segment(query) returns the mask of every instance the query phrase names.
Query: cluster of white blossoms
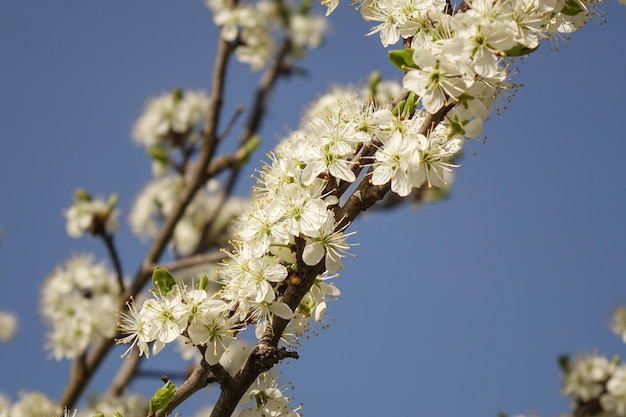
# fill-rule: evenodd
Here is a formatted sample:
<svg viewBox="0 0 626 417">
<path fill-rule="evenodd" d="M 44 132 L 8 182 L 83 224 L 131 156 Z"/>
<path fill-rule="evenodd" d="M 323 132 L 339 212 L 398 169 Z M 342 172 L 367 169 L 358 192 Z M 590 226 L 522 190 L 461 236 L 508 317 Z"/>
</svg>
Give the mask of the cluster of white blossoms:
<svg viewBox="0 0 626 417">
<path fill-rule="evenodd" d="M 616 364 L 605 357 L 597 355 L 585 354 L 568 364 L 567 369 L 564 376 L 562 393 L 579 399 L 585 402 L 598 397 L 604 390 L 606 382 L 614 373 L 616 369 Z"/>
<path fill-rule="evenodd" d="M 556 33 L 568 33 L 577 29 L 586 22 L 590 14 L 598 13 L 593 6 L 594 1 L 576 0 L 468 0 L 456 5 L 460 12 L 456 13 L 452 10 L 453 5 L 443 0 L 362 0 L 358 2 L 364 20 L 380 23 L 373 27 L 369 34 L 379 33 L 383 47 L 397 43 L 400 39 L 417 41 L 421 46 L 428 45 L 436 50 L 442 47 L 449 53 L 458 58 L 457 63 L 461 63 L 468 58 L 472 61 L 494 61 L 498 58 L 488 57 L 488 53 L 494 53 L 498 56 L 506 55 L 515 46 L 533 49 L 537 47 L 540 40 Z M 322 1 L 330 13 L 337 7 L 339 0 Z"/>
<path fill-rule="evenodd" d="M 102 232 L 109 234 L 115 232 L 118 227 L 118 222 L 119 210 L 115 208 L 118 198 L 117 194 L 113 194 L 106 202 L 101 198 L 94 199 L 86 192 L 80 189 L 76 191 L 76 202 L 67 209 L 64 213 L 66 220 L 66 230 L 69 236 L 75 238 L 79 238 L 86 232 L 93 234 Z"/>
<path fill-rule="evenodd" d="M 403 87 L 414 93 L 425 111 L 432 114 L 445 109 L 450 127 L 467 138 L 481 132 L 482 123 L 489 115 L 499 94 L 510 88 L 509 57 L 524 56 L 536 50 L 540 41 L 557 33 L 568 33 L 580 27 L 594 11 L 592 2 L 583 0 L 465 0 L 454 12 L 445 0 L 363 0 L 358 2 L 365 20 L 379 22 L 369 34 L 379 33 L 383 46 L 393 45 L 402 39 L 404 48 L 390 53 L 392 62 L 405 71 Z M 423 147 L 422 140 L 408 142 L 396 135 L 392 146 Z M 338 0 L 322 1 L 330 13 L 338 4 Z M 406 161 L 406 155 L 393 154 L 394 157 L 403 157 Z M 376 176 L 380 182 L 384 177 Z"/>
<path fill-rule="evenodd" d="M 609 415 L 622 417 L 626 416 L 626 365 L 618 364 L 619 360 L 617 357 L 610 361 L 605 357 L 587 354 L 568 364 L 564 377 L 563 393 L 572 396 L 576 403 L 587 403 L 597 400 L 604 411 Z"/>
<path fill-rule="evenodd" d="M 58 404 L 43 393 L 35 392 L 20 392 L 19 397 L 15 402 L 11 403 L 10 399 L 0 393 L 0 417 L 37 417 L 60 416 L 62 412 Z"/>
<path fill-rule="evenodd" d="M 207 7 L 213 12 L 215 24 L 221 28 L 221 38 L 235 45 L 235 56 L 239 61 L 250 65 L 251 69 L 255 71 L 265 67 L 275 52 L 276 48 L 275 34 L 283 32 L 291 43 L 292 53 L 297 56 L 302 54 L 305 48 L 315 48 L 321 45 L 324 34 L 328 28 L 327 19 L 310 11 L 310 5 L 290 8 L 288 3 L 269 1 L 243 2 L 230 2 L 223 0 L 206 0 Z"/>
<path fill-rule="evenodd" d="M 114 337 L 116 322 L 115 314 L 120 292 L 119 283 L 115 274 L 102 263 L 95 263 L 91 255 L 82 254 L 72 256 L 63 266 L 59 266 L 45 280 L 41 290 L 41 309 L 49 327 L 47 335 L 47 346 L 56 360 L 76 358 L 86 350 L 88 346 L 101 339 Z"/>
<path fill-rule="evenodd" d="M 136 142 L 146 147 L 158 146 L 167 149 L 178 146 L 181 139 L 186 136 L 203 120 L 207 113 L 209 102 L 206 92 L 188 90 L 184 91 L 176 89 L 170 93 L 165 93 L 148 101 L 145 110 L 134 125 L 132 136 Z"/>
<path fill-rule="evenodd" d="M 240 325 L 229 320 L 229 309 L 225 302 L 207 291 L 208 283 L 206 278 L 196 286 L 189 287 L 181 282 L 176 283 L 172 275 L 165 268 L 156 268 L 153 274 L 153 279 L 156 289 L 151 292 L 155 297 L 144 300 L 138 308 L 134 301 L 128 303 L 128 312 L 120 313 L 119 329 L 128 335 L 117 342 L 120 343 L 130 343 L 129 347 L 123 356 L 130 355 L 133 349 L 137 348 L 139 355 L 149 356 L 151 350 L 149 344 L 153 342 L 152 354 L 158 354 L 165 345 L 184 337 L 188 343 L 206 348 L 205 358 L 210 365 L 218 364 L 221 357 L 235 337 L 236 332 L 240 329 Z"/>
<path fill-rule="evenodd" d="M 147 414 L 147 408 L 148 400 L 142 395 L 131 393 L 124 393 L 116 397 L 108 396 L 98 398 L 94 398 L 87 404 L 70 416 L 73 417 L 115 417 L 118 415 L 124 417 L 145 417 Z"/>
<path fill-rule="evenodd" d="M 176 225 L 172 239 L 172 246 L 177 255 L 182 256 L 193 254 L 204 239 L 226 245 L 231 236 L 230 221 L 241 214 L 247 203 L 246 199 L 233 197 L 222 203 L 219 186 L 216 181 L 210 181 L 207 186 L 198 191 L 186 209 L 184 215 Z M 132 231 L 141 238 L 151 238 L 156 236 L 164 219 L 171 213 L 184 185 L 184 177 L 173 174 L 157 178 L 144 187 L 136 199 L 129 214 L 129 221 Z M 218 215 L 214 219 L 214 213 L 219 210 Z"/>
<path fill-rule="evenodd" d="M 564 371 L 563 386 L 562 393 L 571 396 L 576 404 L 585 404 L 596 402 L 607 415 L 622 417 L 626 417 L 626 364 L 621 363 L 618 355 L 611 359 L 595 354 L 585 354 L 570 362 L 566 359 L 562 364 Z M 623 338 L 625 342 L 626 324 L 626 307 L 622 306 L 616 309 L 613 314 L 611 328 L 613 332 Z"/>
<path fill-rule="evenodd" d="M 125 355 L 137 348 L 140 355 L 158 354 L 166 344 L 182 340 L 198 348 L 210 365 L 228 362 L 240 333 L 251 328 L 258 340 L 268 335 L 276 319 L 290 320 L 287 328 L 281 335 L 281 342 L 292 346 L 314 322 L 324 322 L 327 301 L 341 294 L 330 281 L 351 249 L 344 219 L 335 217 L 346 191 L 361 178 L 375 186 L 387 186 L 400 197 L 409 196 L 415 189 L 448 187 L 466 138 L 478 137 L 498 95 L 510 87 L 507 57 L 526 55 L 536 49 L 539 41 L 556 31 L 569 32 L 584 22 L 590 6 L 580 1 L 539 0 L 467 1 L 454 14 L 443 0 L 372 0 L 360 2 L 365 19 L 382 22 L 371 33 L 380 32 L 385 47 L 402 39 L 407 49 L 391 53 L 391 60 L 406 72 L 402 82 L 406 93 L 399 97 L 400 85 L 377 82 L 363 95 L 339 89 L 318 99 L 309 109 L 304 122 L 278 145 L 259 174 L 255 197 L 236 222 L 229 259 L 218 266 L 214 280 L 222 286 L 217 292 L 208 291 L 206 276 L 197 286 L 179 284 L 167 270 L 156 268 L 152 277 L 155 287 L 149 300 L 128 303 L 128 311 L 120 314 L 119 329 L 127 335 L 118 342 L 131 344 Z M 221 30 L 221 37 L 234 45 L 236 57 L 256 70 L 266 65 L 274 50 L 274 30 L 285 27 L 293 45 L 301 47 L 317 46 L 324 28 L 306 13 L 292 13 L 279 2 L 238 3 L 234 5 L 222 0 L 207 1 Z M 131 213 L 134 231 L 152 236 L 158 218 L 168 214 L 185 177 L 163 177 L 145 190 Z M 583 361 L 573 364 L 563 391 L 580 399 L 602 394 L 596 388 L 607 383 L 606 403 L 614 410 L 621 410 L 619 400 L 620 382 L 613 382 L 614 394 L 607 391 L 610 378 L 621 378 L 615 364 L 592 361 L 592 369 Z M 256 405 L 241 412 L 241 416 L 297 416 L 273 378 L 262 374 L 246 394 Z M 202 228 L 202 216 L 213 209 L 202 193 L 198 202 L 193 201 L 173 237 L 178 254 L 190 254 L 203 236 L 189 233 Z M 295 311 L 281 300 L 288 287 L 299 283 L 301 270 L 321 271 Z M 331 12 L 338 0 L 323 1 Z M 186 234 L 187 242 L 183 244 L 178 234 Z M 364 177 L 362 168 L 370 167 Z M 431 118 L 440 111 L 441 118 Z"/>
<path fill-rule="evenodd" d="M 339 188 L 357 181 L 362 165 L 373 165 L 371 180 L 373 184 L 389 184 L 392 190 L 402 196 L 423 185 L 445 186 L 447 176 L 454 166 L 450 161 L 461 149 L 464 138 L 459 134 L 452 134 L 446 125 L 440 125 L 427 137 L 418 132 L 427 116 L 412 108 L 411 117 L 390 111 L 390 103 L 376 103 L 372 97 L 384 97 L 386 93 L 376 91 L 364 97 L 338 89 L 332 93 L 321 97 L 311 106 L 305 123 L 283 140 L 259 175 L 255 199 L 236 223 L 231 258 L 218 266 L 215 280 L 223 286 L 215 293 L 207 290 L 205 284 L 186 286 L 177 282 L 166 270 L 156 269 L 153 275 L 156 289 L 152 297 L 140 303 L 129 302 L 128 312 L 121 314 L 120 330 L 128 335 L 118 342 L 130 344 L 127 354 L 136 346 L 140 355 L 156 354 L 167 344 L 182 339 L 202 349 L 206 360 L 211 365 L 228 360 L 233 342 L 244 328 L 254 327 L 256 337 L 260 340 L 276 316 L 291 321 L 282 336 L 283 343 L 294 345 L 313 322 L 324 322 L 327 301 L 339 297 L 340 291 L 328 281 L 340 269 L 351 245 L 334 212 L 340 201 Z M 300 262 L 310 267 L 322 265 L 321 272 L 295 311 L 279 300 L 289 284 L 299 283 L 298 266 Z M 399 90 L 398 86 L 379 83 L 385 92 Z M 359 153 L 364 149 L 372 150 L 367 156 Z M 175 199 L 167 197 L 162 204 Z"/>
</svg>

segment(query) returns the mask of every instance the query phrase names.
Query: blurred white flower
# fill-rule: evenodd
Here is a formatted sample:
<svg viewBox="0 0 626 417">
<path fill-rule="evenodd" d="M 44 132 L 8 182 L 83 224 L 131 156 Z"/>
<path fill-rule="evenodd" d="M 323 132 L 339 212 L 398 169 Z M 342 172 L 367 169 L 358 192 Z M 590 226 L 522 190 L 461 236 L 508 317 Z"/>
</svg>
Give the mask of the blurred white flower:
<svg viewBox="0 0 626 417">
<path fill-rule="evenodd" d="M 67 219 L 66 230 L 69 236 L 75 238 L 81 237 L 83 233 L 88 232 L 91 234 L 104 232 L 109 234 L 116 231 L 118 227 L 118 222 L 119 210 L 115 208 L 117 201 L 117 195 L 115 194 L 105 201 L 101 198 L 92 199 L 91 196 L 83 197 L 88 194 L 81 190 L 77 190 L 77 194 L 81 195 L 73 205 L 63 213 Z"/>
<path fill-rule="evenodd" d="M 116 322 L 115 313 L 120 287 L 116 275 L 106 267 L 104 263 L 95 263 L 92 255 L 83 254 L 72 256 L 63 266 L 59 266 L 45 279 L 41 292 L 41 305 L 43 315 L 49 327 L 47 347 L 51 349 L 56 361 L 65 358 L 74 358 L 82 353 L 88 345 L 104 337 L 110 337 L 114 334 Z"/>
<path fill-rule="evenodd" d="M 8 341 L 13 338 L 17 331 L 18 324 L 17 317 L 13 313 L 6 311 L 0 311 L 0 342 L 4 342 Z"/>
<path fill-rule="evenodd" d="M 564 376 L 562 393 L 565 395 L 571 395 L 583 401 L 588 401 L 599 396 L 604 389 L 604 385 L 608 379 L 612 376 L 615 371 L 615 365 L 605 357 L 587 354 L 578 358 L 571 363 L 569 371 Z"/>
<path fill-rule="evenodd" d="M 289 35 L 291 40 L 295 46 L 300 47 L 316 48 L 320 46 L 323 39 L 323 35 L 327 32 L 328 28 L 327 20 L 325 17 L 309 13 L 308 15 L 298 14 L 292 15 L 289 21 L 290 26 L 289 31 Z"/>
<path fill-rule="evenodd" d="M 19 395 L 19 399 L 11 406 L 10 417 L 29 417 L 56 416 L 61 415 L 62 411 L 55 401 L 53 401 L 44 394 L 37 392 L 21 392 Z"/>
<path fill-rule="evenodd" d="M 88 405 L 82 407 L 76 415 L 76 417 L 94 417 L 99 411 L 106 417 L 114 416 L 113 412 L 117 412 L 124 417 L 145 417 L 147 414 L 147 409 L 148 399 L 138 394 L 123 394 L 118 397 L 106 396 L 90 401 Z"/>
<path fill-rule="evenodd" d="M 159 145 L 172 134 L 186 134 L 202 121 L 208 111 L 209 100 L 205 92 L 201 91 L 182 90 L 176 90 L 169 93 L 165 93 L 149 100 L 143 113 L 138 119 L 133 127 L 132 134 L 134 141 L 147 147 Z"/>
<path fill-rule="evenodd" d="M 621 417 L 626 416 L 626 366 L 623 365 L 618 368 L 606 384 L 606 390 L 607 392 L 600 397 L 600 402 L 605 411 L 609 412 Z"/>
<path fill-rule="evenodd" d="M 182 218 L 178 223 L 173 234 L 173 246 L 177 253 L 182 256 L 192 254 L 204 238 L 221 245 L 226 245 L 232 235 L 232 231 L 229 226 L 232 219 L 240 215 L 247 204 L 247 199 L 232 197 L 221 207 L 220 190 L 214 183 L 209 183 L 206 187 L 199 191 L 188 206 Z M 144 188 L 136 199 L 130 211 L 129 220 L 132 231 L 141 238 L 148 238 L 156 236 L 164 219 L 171 213 L 175 203 L 183 187 L 183 178 L 171 175 L 155 179 Z M 216 218 L 212 218 L 214 213 L 219 207 L 220 211 Z M 212 219 L 209 229 L 205 230 L 208 225 L 210 219 Z"/>
<path fill-rule="evenodd" d="M 611 329 L 616 335 L 620 335 L 626 344 L 626 306 L 621 306 L 614 311 L 611 325 Z"/>
</svg>

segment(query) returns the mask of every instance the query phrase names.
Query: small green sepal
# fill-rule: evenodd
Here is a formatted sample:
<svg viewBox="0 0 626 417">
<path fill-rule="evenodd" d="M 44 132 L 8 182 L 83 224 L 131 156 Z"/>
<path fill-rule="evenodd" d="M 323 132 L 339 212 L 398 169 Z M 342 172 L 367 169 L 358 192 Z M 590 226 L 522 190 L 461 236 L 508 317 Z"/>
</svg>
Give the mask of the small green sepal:
<svg viewBox="0 0 626 417">
<path fill-rule="evenodd" d="M 176 391 L 177 387 L 168 380 L 164 385 L 156 390 L 154 394 L 150 400 L 149 407 L 149 415 L 153 415 L 159 410 L 167 406 L 173 397 Z"/>
<path fill-rule="evenodd" d="M 119 194 L 117 193 L 113 193 L 109 198 L 107 202 L 107 208 L 110 210 L 112 210 L 117 204 L 119 200 Z"/>
<path fill-rule="evenodd" d="M 167 295 L 172 288 L 176 285 L 176 281 L 173 275 L 165 268 L 155 267 L 153 272 L 152 277 L 153 284 L 157 291 L 163 296 Z"/>
<path fill-rule="evenodd" d="M 172 92 L 173 99 L 175 104 L 178 104 L 182 99 L 184 94 L 181 88 L 176 86 Z"/>
<path fill-rule="evenodd" d="M 530 54 L 538 49 L 538 46 L 534 48 L 529 48 L 524 45 L 520 43 L 516 43 L 512 48 L 504 52 L 504 55 L 508 57 L 514 57 L 525 56 Z"/>
<path fill-rule="evenodd" d="M 372 97 L 376 97 L 377 87 L 378 85 L 382 79 L 380 72 L 375 71 L 370 74 L 368 81 L 368 88 L 370 93 Z"/>
<path fill-rule="evenodd" d="M 401 115 L 403 109 L 406 102 L 406 98 L 405 100 L 401 100 L 393 109 L 392 112 L 393 116 L 398 117 Z"/>
<path fill-rule="evenodd" d="M 403 105 L 402 111 L 400 116 L 401 118 L 405 118 L 409 117 L 415 112 L 416 106 L 417 100 L 418 102 L 418 97 L 415 93 L 411 91 L 408 96 Z"/>
<path fill-rule="evenodd" d="M 435 41 L 446 39 L 449 39 L 451 36 L 448 25 L 444 25 L 440 23 L 437 23 L 433 32 L 432 38 L 434 42 Z"/>
<path fill-rule="evenodd" d="M 105 417 L 105 416 L 102 412 L 98 412 L 98 413 L 93 416 L 95 417 Z"/>
<path fill-rule="evenodd" d="M 446 117 L 448 130 L 448 138 L 451 138 L 457 135 L 465 135 L 464 123 L 458 119 L 457 114 L 452 117 Z"/>
</svg>

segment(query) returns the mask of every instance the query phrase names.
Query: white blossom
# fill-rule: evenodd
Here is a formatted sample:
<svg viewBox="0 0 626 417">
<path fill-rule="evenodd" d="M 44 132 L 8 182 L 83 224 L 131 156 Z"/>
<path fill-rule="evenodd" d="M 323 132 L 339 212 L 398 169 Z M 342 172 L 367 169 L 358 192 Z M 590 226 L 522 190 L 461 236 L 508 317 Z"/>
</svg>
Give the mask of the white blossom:
<svg viewBox="0 0 626 417">
<path fill-rule="evenodd" d="M 606 384 L 606 390 L 607 392 L 600 397 L 600 403 L 605 411 L 609 412 L 621 417 L 626 416 L 626 366 L 623 365 L 618 367 Z"/>
<path fill-rule="evenodd" d="M 592 355 L 584 355 L 571 363 L 570 368 L 564 375 L 563 387 L 562 392 L 566 395 L 571 395 L 583 401 L 588 401 L 599 396 L 602 391 L 607 380 L 612 376 L 615 371 L 615 365 L 610 362 L 604 357 Z"/>
<path fill-rule="evenodd" d="M 47 347 L 52 350 L 55 359 L 74 358 L 83 352 L 88 346 L 104 337 L 112 337 L 116 326 L 115 311 L 120 290 L 118 279 L 103 263 L 95 263 L 92 255 L 73 255 L 63 266 L 57 267 L 54 272 L 47 277 L 41 290 L 41 303 L 42 311 L 49 327 Z"/>
<path fill-rule="evenodd" d="M 165 144 L 166 140 L 176 134 L 186 134 L 204 119 L 208 109 L 209 101 L 205 92 L 199 91 L 185 91 L 175 90 L 174 92 L 162 94 L 149 100 L 146 105 L 143 114 L 139 117 L 134 126 L 132 132 L 133 139 L 138 143 L 146 147 Z"/>
<path fill-rule="evenodd" d="M 13 313 L 6 311 L 0 311 L 0 342 L 6 342 L 13 338 L 17 331 L 18 326 L 18 322 L 17 317 Z"/>
<path fill-rule="evenodd" d="M 107 203 L 101 198 L 92 199 L 90 196 L 88 199 L 79 199 L 63 213 L 67 219 L 66 228 L 67 233 L 70 237 L 77 238 L 81 237 L 83 233 L 88 232 L 93 233 L 98 227 L 102 227 L 106 233 L 111 233 L 116 231 L 118 227 L 118 222 L 119 210 L 115 208 L 116 197 L 115 196 Z"/>
</svg>

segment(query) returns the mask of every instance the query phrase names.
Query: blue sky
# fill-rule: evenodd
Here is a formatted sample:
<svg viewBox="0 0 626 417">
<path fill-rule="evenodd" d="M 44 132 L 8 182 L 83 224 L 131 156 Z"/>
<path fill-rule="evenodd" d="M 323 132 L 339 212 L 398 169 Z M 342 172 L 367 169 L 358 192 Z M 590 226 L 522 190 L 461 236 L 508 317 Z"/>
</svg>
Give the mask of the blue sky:
<svg viewBox="0 0 626 417">
<path fill-rule="evenodd" d="M 615 2 L 604 5 L 607 23 L 592 22 L 555 51 L 547 45 L 523 62 L 517 82 L 524 84 L 503 114 L 486 122 L 487 145 L 473 144 L 477 156 L 465 156 L 450 199 L 418 210 L 410 207 L 365 216 L 354 225 L 357 259 L 350 259 L 336 283 L 343 295 L 330 306 L 331 326 L 305 342 L 299 359 L 282 368 L 284 380 L 295 384 L 295 403 L 303 402 L 305 416 L 378 415 L 411 415 L 427 417 L 494 416 L 500 409 L 509 413 L 535 411 L 544 416 L 568 411 L 568 400 L 561 397 L 556 355 L 594 350 L 605 355 L 624 354 L 624 344 L 606 328 L 612 309 L 626 302 L 626 188 L 621 158 L 626 154 L 625 134 L 626 58 L 622 52 L 626 31 L 624 7 Z M 21 389 L 42 390 L 57 399 L 67 379 L 69 364 L 46 359 L 41 319 L 38 314 L 38 293 L 43 278 L 73 253 L 91 251 L 104 258 L 102 243 L 88 239 L 75 240 L 67 237 L 62 213 L 78 186 L 104 196 L 118 190 L 123 214 L 127 214 L 135 194 L 150 179 L 150 168 L 142 150 L 130 142 L 130 130 L 146 99 L 176 87 L 208 89 L 216 32 L 202 2 L 147 1 L 105 2 L 28 0 L 0 4 L 1 116 L 3 130 L 0 142 L 0 224 L 5 234 L 0 246 L 0 308 L 18 313 L 21 325 L 17 338 L 0 346 L 1 391 L 13 396 Z M 372 70 L 381 70 L 385 76 L 399 78 L 377 39 L 364 37 L 369 25 L 343 3 L 330 18 L 333 29 L 324 48 L 310 54 L 304 63 L 311 75 L 280 82 L 262 132 L 268 150 L 287 129 L 296 125 L 303 106 L 334 83 L 363 81 Z M 255 77 L 245 65 L 233 65 L 228 84 L 227 109 L 248 101 Z M 146 248 L 123 229 L 117 239 L 126 273 L 133 274 Z M 90 390 L 103 385 L 120 361 L 114 353 Z M 201 394 L 182 413 L 189 417 L 204 400 Z M 168 363 L 158 358 L 147 365 L 158 369 Z M 136 389 L 157 386 L 144 381 Z M 250 187 L 250 181 L 241 185 L 242 195 Z"/>
</svg>

